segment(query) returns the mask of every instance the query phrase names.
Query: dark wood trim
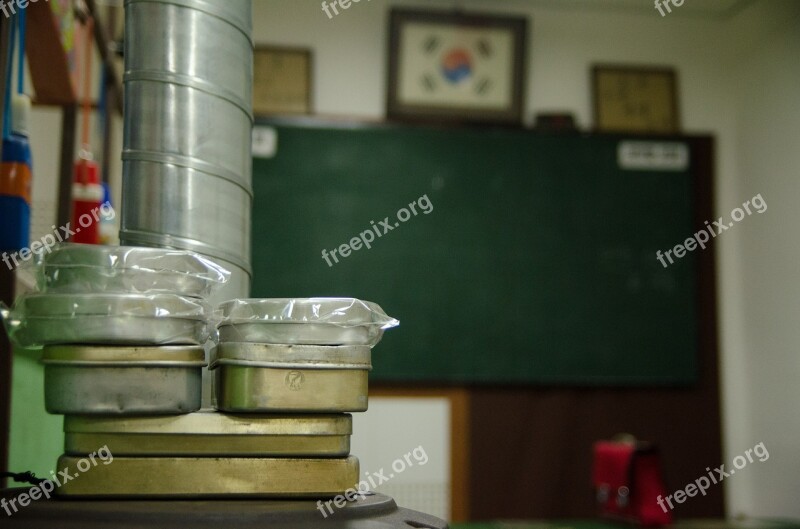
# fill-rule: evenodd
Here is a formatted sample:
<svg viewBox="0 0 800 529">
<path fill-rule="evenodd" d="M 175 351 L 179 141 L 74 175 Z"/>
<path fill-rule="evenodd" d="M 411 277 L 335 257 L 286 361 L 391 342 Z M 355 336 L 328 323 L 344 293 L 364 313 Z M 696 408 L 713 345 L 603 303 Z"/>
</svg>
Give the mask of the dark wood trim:
<svg viewBox="0 0 800 529">
<path fill-rule="evenodd" d="M 115 57 L 111 49 L 110 45 L 113 41 L 109 35 L 113 33 L 113 26 L 108 30 L 104 25 L 95 0 L 85 0 L 89 14 L 94 18 L 95 22 L 93 31 L 98 51 L 104 66 L 107 82 L 106 84 L 110 91 L 109 101 L 114 105 L 113 107 L 121 116 L 123 113 L 122 83 L 115 66 Z M 110 17 L 113 25 L 114 16 Z"/>
<path fill-rule="evenodd" d="M 47 104 L 57 106 L 75 104 L 77 98 L 70 71 L 70 66 L 61 39 L 60 27 L 48 2 L 30 3 L 26 9 L 27 23 L 26 53 L 27 57 L 27 64 L 36 97 L 40 104 Z"/>
<path fill-rule="evenodd" d="M 13 364 L 12 348 L 7 335 L 4 330 L 0 330 L 0 473 L 8 471 L 11 416 L 12 382 Z M 9 306 L 13 303 L 15 274 L 3 264 L 0 264 L 0 301 Z M 5 479 L 0 476 L 0 491 L 5 487 Z"/>
<path fill-rule="evenodd" d="M 544 131 L 515 124 L 489 123 L 474 123 L 440 122 L 435 123 L 395 121 L 391 119 L 370 119 L 357 116 L 320 114 L 306 115 L 285 114 L 284 115 L 255 116 L 255 126 L 287 126 L 313 128 L 356 129 L 398 128 L 420 128 L 450 130 L 476 129 L 485 130 L 506 130 L 523 131 L 534 136 L 564 136 L 564 134 Z M 709 137 L 711 133 L 701 132 L 686 134 L 675 133 L 669 134 L 634 132 L 629 133 L 582 130 L 576 130 L 576 134 L 584 136 L 616 138 L 622 140 L 636 140 L 673 141 L 684 142 Z"/>
<path fill-rule="evenodd" d="M 34 104 L 40 106 L 69 106 L 82 104 L 74 86 L 66 54 L 62 45 L 60 28 L 48 4 L 41 2 L 30 4 L 27 9 L 28 17 L 28 37 L 26 41 L 26 51 L 28 58 L 28 64 L 35 93 Z M 121 115 L 123 111 L 122 83 L 114 64 L 115 57 L 110 46 L 109 33 L 102 23 L 95 0 L 86 0 L 86 5 L 89 13 L 96 21 L 93 32 L 98 51 L 106 73 L 107 85 L 112 96 L 108 98 L 110 108 Z M 92 102 L 93 108 L 97 108 L 97 104 Z"/>
<path fill-rule="evenodd" d="M 66 226 L 71 218 L 73 169 L 76 144 L 76 130 L 78 113 L 76 105 L 68 105 L 63 107 L 62 112 L 61 141 L 57 215 L 57 226 Z"/>
</svg>

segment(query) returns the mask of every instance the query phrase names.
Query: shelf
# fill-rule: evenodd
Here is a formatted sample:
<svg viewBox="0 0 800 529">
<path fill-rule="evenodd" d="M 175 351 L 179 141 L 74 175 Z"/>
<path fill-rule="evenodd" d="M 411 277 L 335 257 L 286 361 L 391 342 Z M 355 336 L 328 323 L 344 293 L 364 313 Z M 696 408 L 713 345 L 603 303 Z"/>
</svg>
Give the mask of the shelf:
<svg viewBox="0 0 800 529">
<path fill-rule="evenodd" d="M 35 93 L 35 101 L 37 105 L 70 106 L 79 104 L 78 91 L 74 85 L 70 71 L 69 61 L 63 45 L 59 23 L 48 2 L 30 3 L 27 12 L 27 25 L 26 53 Z M 115 111 L 122 115 L 122 87 L 120 77 L 114 63 L 105 26 L 100 19 L 95 0 L 85 0 L 89 12 L 96 20 L 94 33 L 98 51 L 104 65 Z"/>
</svg>

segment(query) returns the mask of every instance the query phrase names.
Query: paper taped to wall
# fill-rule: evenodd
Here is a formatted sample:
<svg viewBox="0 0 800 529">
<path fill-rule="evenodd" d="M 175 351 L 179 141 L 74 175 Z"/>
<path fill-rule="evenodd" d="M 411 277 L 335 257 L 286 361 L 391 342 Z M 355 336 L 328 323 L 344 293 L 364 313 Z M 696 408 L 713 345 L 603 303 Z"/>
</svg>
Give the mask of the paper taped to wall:
<svg viewBox="0 0 800 529">
<path fill-rule="evenodd" d="M 618 164 L 621 169 L 628 170 L 679 171 L 685 171 L 689 164 L 689 150 L 687 144 L 676 142 L 628 141 L 623 141 L 618 144 L 617 155 Z"/>
</svg>

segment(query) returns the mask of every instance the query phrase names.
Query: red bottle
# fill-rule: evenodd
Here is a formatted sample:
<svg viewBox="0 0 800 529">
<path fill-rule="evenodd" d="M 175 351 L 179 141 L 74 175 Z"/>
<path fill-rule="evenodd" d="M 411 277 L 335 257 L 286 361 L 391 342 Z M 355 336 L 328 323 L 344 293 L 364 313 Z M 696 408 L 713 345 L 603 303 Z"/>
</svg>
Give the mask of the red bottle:
<svg viewBox="0 0 800 529">
<path fill-rule="evenodd" d="M 91 244 L 99 244 L 100 240 L 99 232 L 101 215 L 100 210 L 104 194 L 103 188 L 100 182 L 98 164 L 90 159 L 83 157 L 76 162 L 74 169 L 74 176 L 72 192 L 73 203 L 70 229 L 73 233 L 69 242 Z"/>
</svg>

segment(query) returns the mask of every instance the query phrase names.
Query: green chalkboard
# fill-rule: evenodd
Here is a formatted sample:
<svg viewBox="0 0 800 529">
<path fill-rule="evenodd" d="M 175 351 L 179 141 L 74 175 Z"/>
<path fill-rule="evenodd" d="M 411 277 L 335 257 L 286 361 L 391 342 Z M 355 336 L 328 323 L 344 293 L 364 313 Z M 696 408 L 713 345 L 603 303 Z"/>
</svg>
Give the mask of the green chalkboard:
<svg viewBox="0 0 800 529">
<path fill-rule="evenodd" d="M 622 170 L 616 159 L 621 138 L 598 135 L 541 135 L 518 129 L 450 129 L 380 125 L 340 126 L 319 123 L 259 122 L 278 139 L 274 154 L 254 160 L 253 251 L 255 297 L 351 296 L 376 302 L 402 322 L 373 351 L 373 380 L 407 382 L 608 385 L 670 385 L 691 383 L 696 377 L 697 342 L 695 256 L 691 253 L 666 268 L 656 259 L 656 251 L 672 248 L 693 233 L 693 183 L 691 166 L 678 170 Z M 381 237 L 343 258 L 339 247 L 363 232 L 379 229 Z M 387 218 L 392 231 L 376 227 Z M 330 267 L 321 251 L 327 250 Z M 414 202 L 417 215 L 407 206 Z M 334 248 L 338 262 L 329 256 Z"/>
</svg>

